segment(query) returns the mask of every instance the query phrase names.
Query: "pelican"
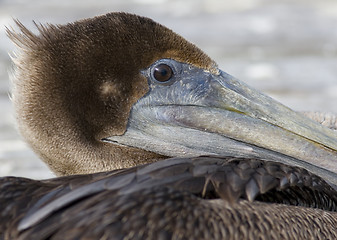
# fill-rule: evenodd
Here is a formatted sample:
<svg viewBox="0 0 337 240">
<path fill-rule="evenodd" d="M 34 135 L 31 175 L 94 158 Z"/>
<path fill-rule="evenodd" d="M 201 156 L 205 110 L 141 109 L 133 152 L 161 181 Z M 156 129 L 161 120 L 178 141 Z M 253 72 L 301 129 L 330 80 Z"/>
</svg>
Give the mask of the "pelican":
<svg viewBox="0 0 337 240">
<path fill-rule="evenodd" d="M 148 18 L 126 13 L 110 13 L 105 15 L 62 25 L 35 25 L 40 33 L 34 34 L 17 20 L 18 31 L 10 29 L 7 34 L 19 49 L 13 60 L 16 66 L 12 93 L 19 131 L 30 146 L 59 178 L 40 181 L 16 177 L 0 178 L 0 238 L 7 239 L 295 239 L 337 239 L 337 132 L 295 112 L 219 69 L 216 63 L 197 47 L 172 31 Z"/>
</svg>

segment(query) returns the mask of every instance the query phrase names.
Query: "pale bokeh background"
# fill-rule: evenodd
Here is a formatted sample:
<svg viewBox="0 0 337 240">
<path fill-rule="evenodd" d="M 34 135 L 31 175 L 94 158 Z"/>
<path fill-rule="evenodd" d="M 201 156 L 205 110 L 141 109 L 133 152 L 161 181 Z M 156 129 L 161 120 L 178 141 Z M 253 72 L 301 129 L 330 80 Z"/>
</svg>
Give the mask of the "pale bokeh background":
<svg viewBox="0 0 337 240">
<path fill-rule="evenodd" d="M 285 104 L 296 110 L 309 110 L 337 112 L 337 0 L 241 0 L 235 1 L 213 0 L 129 0 L 75 0 L 71 1 L 65 0 L 0 0 L 0 160 L 0 176 L 11 175 L 35 178 L 46 178 L 53 175 L 25 144 L 20 137 L 16 130 L 12 107 L 9 99 L 9 85 L 8 72 L 12 68 L 8 54 L 15 48 L 6 37 L 4 26 L 14 25 L 12 18 L 17 18 L 25 24 L 28 28 L 33 29 L 32 20 L 43 23 L 55 23 L 60 24 L 113 11 L 124 11 L 150 17 L 172 29 L 197 45 L 218 62 L 220 68 L 275 98 Z"/>
</svg>

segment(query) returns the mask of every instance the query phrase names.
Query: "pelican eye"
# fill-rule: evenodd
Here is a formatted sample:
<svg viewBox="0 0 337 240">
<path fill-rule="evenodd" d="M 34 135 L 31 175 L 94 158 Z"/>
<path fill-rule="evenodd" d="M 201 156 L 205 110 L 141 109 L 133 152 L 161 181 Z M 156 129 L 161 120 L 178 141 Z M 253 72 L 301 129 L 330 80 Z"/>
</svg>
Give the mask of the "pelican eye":
<svg viewBox="0 0 337 240">
<path fill-rule="evenodd" d="M 160 82 L 165 82 L 169 80 L 170 80 L 173 75 L 173 71 L 171 67 L 166 64 L 160 64 L 156 66 L 153 71 L 153 75 L 156 80 Z"/>
</svg>

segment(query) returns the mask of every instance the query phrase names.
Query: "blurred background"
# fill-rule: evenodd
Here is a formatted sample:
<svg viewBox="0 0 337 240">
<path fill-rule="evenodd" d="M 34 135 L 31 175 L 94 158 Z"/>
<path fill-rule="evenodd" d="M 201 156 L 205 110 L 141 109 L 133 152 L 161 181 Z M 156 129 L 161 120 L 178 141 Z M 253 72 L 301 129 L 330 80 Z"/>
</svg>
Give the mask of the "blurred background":
<svg viewBox="0 0 337 240">
<path fill-rule="evenodd" d="M 26 145 L 22 140 L 16 130 L 12 106 L 9 98 L 10 88 L 10 83 L 8 75 L 12 67 L 8 53 L 13 51 L 14 47 L 6 36 L 5 26 L 14 26 L 13 18 L 18 19 L 30 29 L 35 29 L 32 20 L 37 22 L 61 24 L 80 19 L 115 11 L 125 11 L 149 17 L 165 25 L 197 45 L 218 62 L 221 69 L 266 93 L 286 105 L 296 110 L 328 111 L 337 113 L 337 0 L 238 0 L 234 1 L 214 0 L 74 0 L 0 0 L 0 176 L 10 175 L 21 176 L 39 179 L 53 176 L 50 171 Z"/>
</svg>

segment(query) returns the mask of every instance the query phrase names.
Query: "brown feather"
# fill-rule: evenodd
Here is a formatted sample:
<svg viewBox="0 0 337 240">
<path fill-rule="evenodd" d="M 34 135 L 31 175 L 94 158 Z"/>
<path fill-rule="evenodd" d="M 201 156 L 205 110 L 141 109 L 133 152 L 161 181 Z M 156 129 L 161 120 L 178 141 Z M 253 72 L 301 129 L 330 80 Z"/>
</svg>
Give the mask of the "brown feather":
<svg viewBox="0 0 337 240">
<path fill-rule="evenodd" d="M 13 100 L 16 111 L 18 125 L 21 133 L 31 146 L 57 175 L 64 175 L 95 172 L 133 166 L 145 162 L 152 162 L 163 157 L 157 154 L 129 147 L 114 146 L 99 141 L 105 137 L 124 134 L 130 110 L 133 104 L 149 90 L 145 77 L 140 75 L 140 70 L 144 69 L 157 60 L 163 58 L 170 58 L 188 63 L 216 72 L 215 64 L 208 56 L 195 46 L 165 27 L 147 18 L 125 13 L 113 13 L 109 14 L 64 25 L 36 25 L 40 35 L 35 35 L 18 21 L 15 21 L 21 32 L 8 31 L 9 38 L 19 47 L 18 58 L 14 60 L 16 64 L 16 79 L 14 79 Z"/>
</svg>

